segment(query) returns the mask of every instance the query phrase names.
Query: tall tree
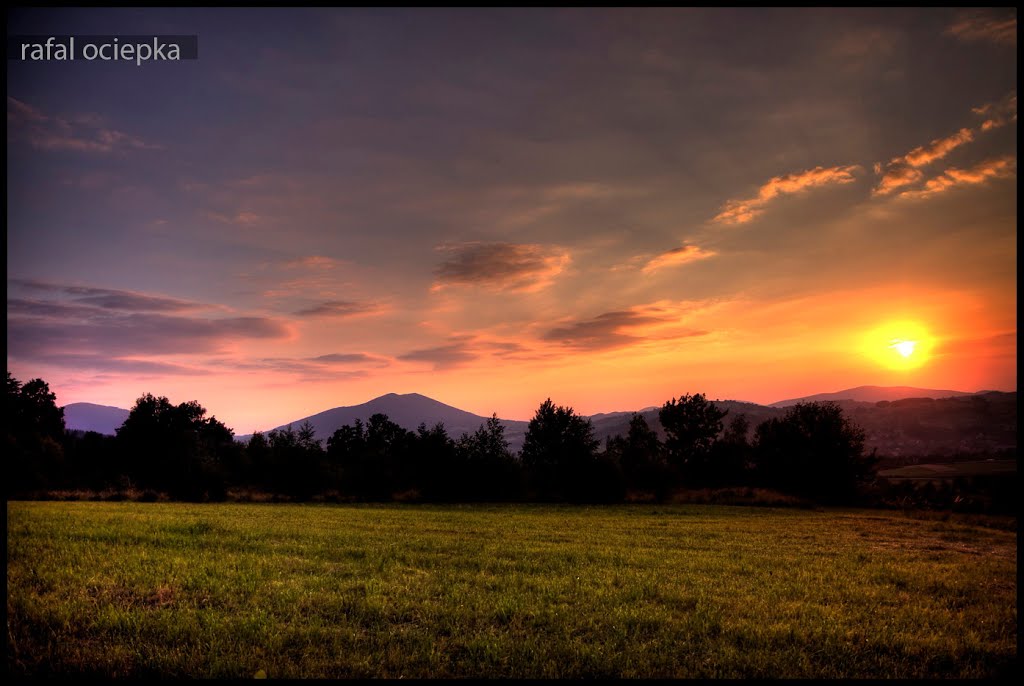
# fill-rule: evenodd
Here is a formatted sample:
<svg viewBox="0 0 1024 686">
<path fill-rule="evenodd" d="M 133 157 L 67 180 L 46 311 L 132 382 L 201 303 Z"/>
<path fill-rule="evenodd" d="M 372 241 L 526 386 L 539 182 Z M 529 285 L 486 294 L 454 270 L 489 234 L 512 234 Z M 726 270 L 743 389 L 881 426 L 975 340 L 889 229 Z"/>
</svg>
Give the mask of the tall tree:
<svg viewBox="0 0 1024 686">
<path fill-rule="evenodd" d="M 494 500 L 514 500 L 521 496 L 522 484 L 522 471 L 519 463 L 509 450 L 509 443 L 504 434 L 505 427 L 493 413 L 473 434 L 464 433 L 456 443 L 456 448 L 461 457 L 465 472 L 459 486 L 464 499 L 489 501 Z"/>
<path fill-rule="evenodd" d="M 722 436 L 712 444 L 711 453 L 704 472 L 705 483 L 709 486 L 730 486 L 747 485 L 750 479 L 752 451 L 748 438 L 750 423 L 746 415 L 741 413 L 732 417 Z"/>
<path fill-rule="evenodd" d="M 8 370 L 5 403 L 6 446 L 5 490 L 8 497 L 34 490 L 62 485 L 64 477 L 64 455 L 62 446 L 65 430 L 63 408 L 56 406 L 56 395 L 51 392 L 47 383 L 37 377 L 22 385 Z"/>
<path fill-rule="evenodd" d="M 608 439 L 605 452 L 620 465 L 625 483 L 627 489 L 653 493 L 660 501 L 667 497 L 669 481 L 664 448 L 655 431 L 651 429 L 642 414 L 634 413 L 631 418 L 626 436 L 616 436 Z"/>
<path fill-rule="evenodd" d="M 687 487 L 705 485 L 710 471 L 711 447 L 722 430 L 722 421 L 728 411 L 719 409 L 714 402 L 708 401 L 702 393 L 670 399 L 659 411 L 659 418 L 667 434 L 666 447 L 669 461 Z"/>
<path fill-rule="evenodd" d="M 571 407 L 556 406 L 549 398 L 541 404 L 528 426 L 521 454 L 524 467 L 528 471 L 534 492 L 542 499 L 586 499 L 587 482 L 596 461 L 596 452 L 600 442 L 594 438 L 591 421 L 576 414 Z"/>
<path fill-rule="evenodd" d="M 226 485 L 224 461 L 234 458 L 235 447 L 232 430 L 213 417 L 206 418 L 206 409 L 194 400 L 174 406 L 166 397 L 156 397 L 148 393 L 138 399 L 122 425 L 116 431 L 118 443 L 129 477 L 141 486 L 166 491 L 173 497 L 191 500 L 219 500 L 225 496 Z"/>
</svg>

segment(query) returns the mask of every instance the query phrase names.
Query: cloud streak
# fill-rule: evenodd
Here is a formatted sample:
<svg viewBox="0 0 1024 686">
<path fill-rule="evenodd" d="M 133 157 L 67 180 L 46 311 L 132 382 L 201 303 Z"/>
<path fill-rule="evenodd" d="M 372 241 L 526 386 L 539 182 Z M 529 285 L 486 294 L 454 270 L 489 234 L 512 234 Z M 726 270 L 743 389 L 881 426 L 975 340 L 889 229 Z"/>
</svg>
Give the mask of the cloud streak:
<svg viewBox="0 0 1024 686">
<path fill-rule="evenodd" d="M 925 198 L 940 194 L 959 187 L 983 184 L 992 179 L 1006 178 L 1016 175 L 1016 157 L 1008 156 L 982 162 L 968 169 L 949 168 L 939 176 L 927 181 L 923 189 L 915 191 L 909 191 L 902 193 L 901 197 L 916 198 Z"/>
<path fill-rule="evenodd" d="M 446 345 L 414 350 L 398 356 L 398 360 L 410 362 L 423 362 L 432 364 L 435 370 L 445 369 L 460 366 L 478 359 L 479 355 L 472 349 L 469 343 L 462 341 Z"/>
<path fill-rule="evenodd" d="M 982 131 L 989 131 L 1017 121 L 1017 97 L 1015 92 L 1011 92 L 999 101 L 972 108 L 972 110 L 976 115 L 983 116 L 984 120 L 980 127 Z"/>
<path fill-rule="evenodd" d="M 185 311 L 205 306 L 192 302 L 159 296 L 153 296 L 137 292 L 81 286 L 63 285 L 28 279 L 10 279 L 9 283 L 30 290 L 70 297 L 75 304 L 111 310 L 169 312 Z M 37 303 L 44 306 L 57 304 L 50 301 Z M 29 301 L 17 301 L 23 304 Z"/>
<path fill-rule="evenodd" d="M 953 23 L 947 29 L 946 34 L 966 42 L 988 42 L 1001 45 L 1016 45 L 1017 21 L 1015 14 L 1005 13 L 1000 13 L 990 10 L 975 10 L 961 12 Z"/>
<path fill-rule="evenodd" d="M 476 286 L 497 291 L 533 292 L 544 289 L 551 284 L 556 276 L 562 272 L 571 259 L 567 251 L 531 244 L 494 243 L 473 242 L 438 247 L 450 255 L 435 269 L 434 291 L 450 286 Z"/>
<path fill-rule="evenodd" d="M 786 195 L 798 194 L 812 189 L 832 185 L 848 184 L 855 180 L 854 173 L 861 168 L 857 165 L 826 167 L 819 166 L 809 170 L 774 177 L 760 187 L 756 196 L 747 199 L 729 200 L 718 214 L 713 218 L 713 222 L 725 224 L 743 224 L 751 221 L 764 212 L 765 206 L 774 200 Z"/>
<path fill-rule="evenodd" d="M 344 318 L 378 312 L 379 308 L 376 304 L 351 301 L 336 300 L 323 302 L 313 306 L 296 311 L 296 316 L 305 317 Z"/>
<path fill-rule="evenodd" d="M 189 314 L 190 310 L 212 309 L 211 306 L 155 295 L 88 286 L 66 285 L 40 281 L 12 279 L 8 285 L 42 295 L 36 298 L 8 297 L 8 354 L 13 357 L 31 360 L 92 360 L 101 357 L 109 359 L 132 358 L 137 369 L 145 362 L 149 372 L 158 370 L 151 358 L 158 355 L 186 355 L 217 350 L 241 341 L 282 339 L 292 333 L 282 321 L 257 316 L 213 317 Z M 183 373 L 173 367 L 167 367 L 168 372 Z M 112 363 L 103 367 L 113 369 L 116 365 Z M 119 368 L 127 369 L 124 362 Z"/>
<path fill-rule="evenodd" d="M 958 132 L 946 137 L 934 140 L 923 146 L 919 146 L 902 156 L 893 158 L 884 168 L 879 164 L 875 168 L 876 174 L 882 174 L 881 180 L 873 191 L 873 195 L 880 196 L 891 194 L 901 188 L 917 183 L 924 175 L 917 169 L 945 157 L 953 150 L 974 140 L 974 135 L 969 128 L 961 128 Z"/>
<path fill-rule="evenodd" d="M 694 245 L 688 245 L 673 249 L 652 258 L 642 267 L 641 271 L 646 274 L 652 273 L 662 268 L 682 265 L 716 256 L 716 251 L 706 250 Z"/>
<path fill-rule="evenodd" d="M 25 139 L 35 148 L 47 151 L 66 151 L 104 154 L 134 150 L 160 150 L 161 146 L 148 142 L 137 136 L 103 126 L 96 117 L 84 116 L 69 118 L 47 115 L 24 102 L 8 96 L 7 101 L 8 109 L 7 114 L 8 130 Z"/>
<path fill-rule="evenodd" d="M 543 340 L 577 350 L 596 351 L 613 349 L 651 341 L 665 341 L 707 335 L 707 331 L 698 330 L 683 326 L 683 320 L 693 309 L 692 304 L 659 302 L 654 304 L 635 306 L 625 310 L 607 312 L 590 319 L 577 321 L 550 330 L 541 336 Z"/>
</svg>

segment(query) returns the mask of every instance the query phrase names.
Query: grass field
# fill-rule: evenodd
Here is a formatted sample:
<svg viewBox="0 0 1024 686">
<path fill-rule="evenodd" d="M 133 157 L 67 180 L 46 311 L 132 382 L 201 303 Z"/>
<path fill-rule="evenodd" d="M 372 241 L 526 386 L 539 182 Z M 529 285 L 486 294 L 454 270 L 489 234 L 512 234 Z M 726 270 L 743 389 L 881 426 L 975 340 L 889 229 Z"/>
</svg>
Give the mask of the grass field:
<svg viewBox="0 0 1024 686">
<path fill-rule="evenodd" d="M 893 512 L 799 510 L 701 505 L 588 507 L 524 505 L 488 506 L 221 504 L 8 502 L 8 674 L 13 676 L 246 677 L 993 677 L 1017 674 L 1016 532 L 948 521 L 909 518 Z"/>
</svg>

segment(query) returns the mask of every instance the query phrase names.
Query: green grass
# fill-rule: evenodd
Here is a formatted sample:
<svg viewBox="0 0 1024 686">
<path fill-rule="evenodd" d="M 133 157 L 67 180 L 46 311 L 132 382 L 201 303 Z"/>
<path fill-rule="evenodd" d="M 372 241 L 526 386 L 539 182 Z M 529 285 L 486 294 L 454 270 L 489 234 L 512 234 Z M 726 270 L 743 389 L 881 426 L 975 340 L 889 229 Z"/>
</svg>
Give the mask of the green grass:
<svg viewBox="0 0 1024 686">
<path fill-rule="evenodd" d="M 889 512 L 788 510 L 704 505 L 582 507 L 526 505 L 492 506 L 223 504 L 8 502 L 8 673 L 15 676 L 212 677 L 454 677 L 992 677 L 1017 674 L 1016 533 L 949 521 L 913 519 Z"/>
</svg>

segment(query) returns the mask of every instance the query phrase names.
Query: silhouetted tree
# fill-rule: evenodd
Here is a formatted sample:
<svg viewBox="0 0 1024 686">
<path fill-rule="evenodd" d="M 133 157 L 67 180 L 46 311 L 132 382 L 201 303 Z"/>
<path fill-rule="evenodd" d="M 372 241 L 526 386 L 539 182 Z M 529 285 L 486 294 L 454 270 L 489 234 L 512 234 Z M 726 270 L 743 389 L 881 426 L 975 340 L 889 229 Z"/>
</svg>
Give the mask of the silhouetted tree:
<svg viewBox="0 0 1024 686">
<path fill-rule="evenodd" d="M 340 488 L 344 493 L 371 500 L 387 500 L 395 493 L 415 488 L 418 466 L 415 461 L 415 448 L 416 434 L 406 430 L 383 414 L 378 413 L 371 416 L 365 425 L 358 418 L 352 426 L 346 425 L 336 430 L 328 440 L 327 455 L 332 469 L 338 469 L 341 474 Z"/>
<path fill-rule="evenodd" d="M 573 501 L 593 499 L 596 490 L 602 490 L 609 471 L 603 463 L 599 465 L 595 455 L 600 442 L 594 438 L 590 420 L 575 414 L 571 407 L 556 406 L 549 398 L 543 402 L 529 423 L 521 455 L 524 467 L 527 471 L 533 490 L 540 499 L 547 500 L 567 499 Z"/>
<path fill-rule="evenodd" d="M 364 425 L 360 419 L 356 419 L 353 425 L 344 425 L 336 430 L 327 441 L 327 456 L 330 469 L 337 487 L 351 495 L 362 495 L 369 480 L 366 435 Z"/>
<path fill-rule="evenodd" d="M 848 419 L 838 404 L 831 402 L 797 403 L 788 409 L 783 417 L 766 420 L 757 427 L 754 444 L 756 474 L 761 482 L 776 489 L 830 503 L 852 502 L 860 489 L 874 479 L 876 459 L 864 454 L 865 433 Z"/>
<path fill-rule="evenodd" d="M 747 437 L 750 429 L 750 423 L 745 414 L 739 414 L 733 417 L 720 439 L 712 443 L 710 455 L 704 469 L 704 484 L 713 487 L 747 485 L 750 479 L 752 467 L 752 449 Z"/>
<path fill-rule="evenodd" d="M 626 489 L 643 491 L 653 493 L 660 501 L 668 497 L 670 480 L 663 446 L 656 432 L 650 428 L 645 418 L 640 413 L 634 413 L 630 420 L 628 431 L 626 437 L 618 436 L 609 438 L 606 443 L 606 454 L 618 463 L 621 469 Z"/>
<path fill-rule="evenodd" d="M 714 403 L 707 400 L 704 395 L 699 393 L 670 400 L 659 410 L 659 419 L 667 434 L 665 445 L 669 462 L 681 479 L 684 486 L 690 487 L 707 485 L 709 473 L 713 471 L 710 461 L 712 457 L 711 450 L 712 445 L 722 431 L 722 421 L 728 411 L 719 409 Z"/>
<path fill-rule="evenodd" d="M 266 435 L 256 430 L 250 437 L 245 447 L 246 461 L 249 467 L 246 473 L 238 475 L 239 482 L 244 485 L 267 487 L 271 482 L 271 454 L 269 442 Z"/>
<path fill-rule="evenodd" d="M 232 431 L 214 417 L 206 417 L 206 410 L 195 400 L 174 406 L 166 397 L 157 397 L 147 393 L 138 399 L 122 425 L 117 430 L 117 444 L 123 456 L 126 475 L 138 485 L 168 492 L 172 497 L 190 500 L 217 500 L 225 498 L 226 478 L 223 461 L 236 450 Z"/>
<path fill-rule="evenodd" d="M 429 428 L 421 422 L 414 437 L 413 462 L 409 467 L 410 486 L 419 491 L 424 499 L 432 501 L 444 501 L 463 500 L 468 494 L 469 488 L 465 481 L 466 471 L 464 458 L 456 449 L 455 443 L 448 435 L 443 423 L 438 423 Z"/>
<path fill-rule="evenodd" d="M 327 471 L 324 451 L 319 442 L 315 437 L 315 430 L 308 421 L 303 423 L 297 432 L 290 424 L 284 429 L 273 430 L 267 434 L 267 443 L 269 448 L 268 485 L 272 491 L 300 499 L 307 499 L 329 487 L 325 480 Z"/>
<path fill-rule="evenodd" d="M 463 494 L 463 499 L 476 501 L 513 500 L 522 496 L 522 472 L 520 464 L 510 452 L 508 442 L 504 435 L 505 428 L 494 414 L 472 434 L 464 433 L 456 443 L 456 449 L 461 456 L 465 469 L 464 475 L 459 481 L 459 489 Z"/>
<path fill-rule="evenodd" d="M 5 489 L 7 497 L 37 489 L 42 489 L 60 485 L 64 474 L 63 449 L 62 445 L 65 431 L 63 409 L 55 404 L 56 396 L 51 392 L 47 383 L 41 379 L 32 379 L 23 385 L 7 371 L 7 392 L 5 400 L 6 447 Z"/>
</svg>

